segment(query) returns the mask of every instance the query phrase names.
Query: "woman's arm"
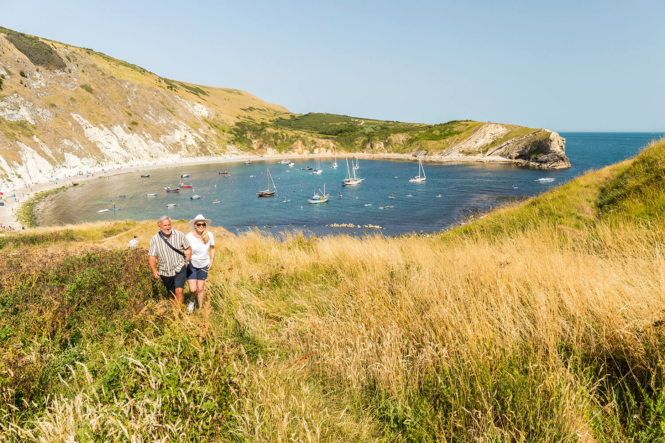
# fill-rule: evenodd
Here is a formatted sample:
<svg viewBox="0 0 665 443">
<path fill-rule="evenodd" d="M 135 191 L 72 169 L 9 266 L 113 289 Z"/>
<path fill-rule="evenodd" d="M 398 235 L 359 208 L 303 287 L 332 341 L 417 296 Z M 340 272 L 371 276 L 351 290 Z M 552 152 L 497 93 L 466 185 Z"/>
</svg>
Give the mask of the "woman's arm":
<svg viewBox="0 0 665 443">
<path fill-rule="evenodd" d="M 215 246 L 213 245 L 210 246 L 209 254 L 210 260 L 209 269 L 211 269 L 213 265 L 214 258 L 215 252 Z"/>
</svg>

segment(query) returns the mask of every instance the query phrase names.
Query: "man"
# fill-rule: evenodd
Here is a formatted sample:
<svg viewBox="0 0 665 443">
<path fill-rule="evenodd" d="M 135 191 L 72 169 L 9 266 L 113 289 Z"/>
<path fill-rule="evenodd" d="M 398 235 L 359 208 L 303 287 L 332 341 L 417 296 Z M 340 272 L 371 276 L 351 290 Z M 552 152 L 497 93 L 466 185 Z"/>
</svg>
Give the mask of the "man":
<svg viewBox="0 0 665 443">
<path fill-rule="evenodd" d="M 159 232 L 151 238 L 148 255 L 149 255 L 149 264 L 155 278 L 160 278 L 169 293 L 174 294 L 176 304 L 181 305 L 184 300 L 183 290 L 186 280 L 186 269 L 192 252 L 190 244 L 182 232 L 172 229 L 170 217 L 163 216 L 158 219 Z M 156 259 L 159 259 L 159 273 L 156 268 Z"/>
</svg>

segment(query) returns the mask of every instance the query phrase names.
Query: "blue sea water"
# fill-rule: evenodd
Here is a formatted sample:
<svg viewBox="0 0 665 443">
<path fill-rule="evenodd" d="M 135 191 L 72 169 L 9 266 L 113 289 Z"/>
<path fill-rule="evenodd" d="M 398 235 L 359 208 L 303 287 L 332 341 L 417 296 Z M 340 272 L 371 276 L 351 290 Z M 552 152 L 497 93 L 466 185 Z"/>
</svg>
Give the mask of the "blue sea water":
<svg viewBox="0 0 665 443">
<path fill-rule="evenodd" d="M 484 164 L 425 164 L 427 180 L 421 183 L 409 183 L 408 178 L 418 174 L 418 164 L 414 162 L 371 160 L 360 160 L 360 172 L 365 179 L 360 185 L 343 187 L 341 181 L 346 175 L 346 162 L 339 158 L 339 169 L 331 169 L 332 159 L 325 159 L 320 163 L 324 173 L 316 175 L 302 169 L 306 166 L 316 167 L 316 160 L 296 160 L 293 169 L 274 160 L 255 162 L 251 165 L 241 163 L 219 164 L 170 168 L 150 171 L 150 179 L 142 179 L 139 172 L 131 172 L 106 178 L 92 179 L 83 186 L 71 188 L 38 207 L 37 224 L 42 225 L 57 225 L 87 221 L 132 219 L 137 220 L 155 219 L 166 213 L 174 219 L 190 219 L 200 213 L 213 220 L 213 225 L 222 226 L 233 232 L 257 228 L 274 232 L 285 230 L 303 230 L 318 234 L 339 233 L 364 234 L 365 229 L 337 229 L 326 226 L 335 223 L 371 224 L 381 226 L 384 235 L 395 235 L 422 230 L 426 232 L 438 231 L 458 222 L 471 214 L 509 201 L 539 194 L 588 171 L 606 166 L 634 156 L 651 141 L 662 137 L 663 133 L 560 133 L 566 140 L 566 152 L 572 164 L 570 170 L 544 171 L 508 165 Z M 279 195 L 269 198 L 257 198 L 256 193 L 267 188 L 266 168 L 270 168 Z M 306 200 L 324 186 L 331 199 L 327 204 L 309 205 Z M 194 184 L 193 189 L 182 189 L 179 194 L 165 192 L 163 187 L 178 184 L 185 173 L 192 175 L 183 181 Z M 110 208 L 115 204 L 118 210 L 102 214 L 96 212 L 101 209 Z M 217 173 L 221 170 L 228 170 L 232 177 L 225 178 Z M 194 193 L 205 197 L 198 200 L 189 199 Z M 158 197 L 146 197 L 148 192 L 159 192 Z M 538 182 L 539 178 L 552 178 L 553 182 Z M 174 209 L 167 209 L 167 203 L 179 204 Z"/>
</svg>

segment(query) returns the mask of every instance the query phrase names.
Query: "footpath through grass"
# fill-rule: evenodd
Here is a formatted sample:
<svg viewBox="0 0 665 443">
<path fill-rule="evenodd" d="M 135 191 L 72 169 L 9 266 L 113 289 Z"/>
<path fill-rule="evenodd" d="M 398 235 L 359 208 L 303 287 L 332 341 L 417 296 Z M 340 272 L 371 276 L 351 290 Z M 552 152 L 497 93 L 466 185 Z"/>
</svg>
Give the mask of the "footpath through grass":
<svg viewBox="0 0 665 443">
<path fill-rule="evenodd" d="M 2 346 L 0 421 L 4 441 L 46 441 L 70 437 L 80 441 L 352 441 L 448 441 L 647 442 L 665 440 L 665 360 L 665 266 L 665 226 L 660 215 L 665 207 L 665 142 L 658 142 L 635 159 L 591 173 L 524 203 L 504 208 L 434 238 L 335 237 L 309 238 L 287 233 L 279 239 L 255 233 L 217 236 L 217 257 L 208 283 L 212 309 L 207 315 L 188 317 L 161 302 L 160 288 L 148 276 L 144 252 L 128 251 L 125 243 L 135 234 L 144 246 L 155 229 L 153 225 L 90 227 L 88 237 L 72 226 L 58 231 L 72 236 L 22 243 L 12 235 L 0 276 L 0 339 Z"/>
</svg>

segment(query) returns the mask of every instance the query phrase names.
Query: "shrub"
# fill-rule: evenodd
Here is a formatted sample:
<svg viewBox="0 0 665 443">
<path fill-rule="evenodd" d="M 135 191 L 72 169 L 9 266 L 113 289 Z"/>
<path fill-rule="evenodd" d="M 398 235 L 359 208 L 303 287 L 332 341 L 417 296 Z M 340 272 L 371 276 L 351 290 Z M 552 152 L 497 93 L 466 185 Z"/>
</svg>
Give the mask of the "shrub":
<svg viewBox="0 0 665 443">
<path fill-rule="evenodd" d="M 7 39 L 35 65 L 44 67 L 50 69 L 63 69 L 67 67 L 64 62 L 53 48 L 40 40 L 39 38 L 26 35 L 18 32 L 11 31 L 7 33 Z"/>
<path fill-rule="evenodd" d="M 21 69 L 19 73 L 21 77 L 27 78 L 27 77 L 26 73 L 22 70 Z"/>
<path fill-rule="evenodd" d="M 93 93 L 93 91 L 92 87 L 86 84 L 82 84 L 81 86 L 80 84 L 80 88 L 86 91 L 91 94 Z"/>
</svg>

